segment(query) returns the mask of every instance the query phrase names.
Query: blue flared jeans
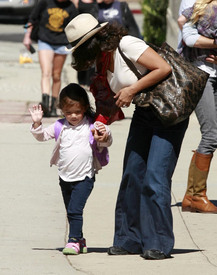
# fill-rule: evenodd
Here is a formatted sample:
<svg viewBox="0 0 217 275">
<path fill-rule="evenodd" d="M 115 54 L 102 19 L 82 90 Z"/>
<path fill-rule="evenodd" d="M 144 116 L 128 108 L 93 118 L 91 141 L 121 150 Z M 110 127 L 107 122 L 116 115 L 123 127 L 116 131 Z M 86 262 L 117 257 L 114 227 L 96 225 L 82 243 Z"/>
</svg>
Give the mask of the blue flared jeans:
<svg viewBox="0 0 217 275">
<path fill-rule="evenodd" d="M 174 245 L 173 222 L 171 208 L 171 185 L 172 177 L 180 151 L 181 146 L 188 124 L 188 119 L 174 126 L 165 128 L 148 107 L 148 109 L 136 107 L 131 124 L 125 151 L 123 170 L 123 174 L 116 206 L 115 219 L 115 233 L 113 245 L 121 247 L 132 253 L 143 253 L 144 250 L 155 249 L 162 251 L 169 256 Z"/>
</svg>

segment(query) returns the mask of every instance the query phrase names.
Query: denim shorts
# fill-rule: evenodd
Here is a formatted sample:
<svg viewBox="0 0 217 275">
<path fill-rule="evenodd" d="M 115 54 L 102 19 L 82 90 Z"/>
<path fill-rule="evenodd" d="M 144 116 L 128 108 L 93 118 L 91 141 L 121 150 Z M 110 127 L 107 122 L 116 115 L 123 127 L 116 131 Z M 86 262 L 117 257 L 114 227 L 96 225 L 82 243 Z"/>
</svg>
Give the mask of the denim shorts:
<svg viewBox="0 0 217 275">
<path fill-rule="evenodd" d="M 55 52 L 57 54 L 59 54 L 66 55 L 70 53 L 70 51 L 66 51 L 65 48 L 65 44 L 64 46 L 60 45 L 55 45 L 49 44 L 43 41 L 39 40 L 38 41 L 38 51 L 43 50 L 51 50 Z"/>
</svg>

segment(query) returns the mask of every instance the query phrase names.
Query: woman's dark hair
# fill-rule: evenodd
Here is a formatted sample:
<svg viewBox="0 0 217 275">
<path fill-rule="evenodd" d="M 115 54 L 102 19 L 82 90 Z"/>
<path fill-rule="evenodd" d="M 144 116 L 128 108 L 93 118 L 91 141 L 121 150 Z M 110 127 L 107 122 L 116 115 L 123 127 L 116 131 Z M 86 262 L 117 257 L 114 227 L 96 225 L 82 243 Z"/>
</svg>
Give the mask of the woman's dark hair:
<svg viewBox="0 0 217 275">
<path fill-rule="evenodd" d="M 100 53 L 104 51 L 105 52 L 114 51 L 118 46 L 120 41 L 123 36 L 127 35 L 127 30 L 123 27 L 120 25 L 116 23 L 112 23 L 112 24 L 109 23 L 101 30 L 82 44 L 73 52 L 72 58 L 73 60 L 71 64 L 73 68 L 77 70 L 78 71 L 86 70 L 92 66 L 96 60 L 100 55 Z"/>
<path fill-rule="evenodd" d="M 95 114 L 95 113 L 90 104 L 89 98 L 87 92 L 79 85 L 75 83 L 70 83 L 70 84 L 63 88 L 60 93 L 59 98 L 59 102 L 58 107 L 62 110 L 64 107 L 73 105 L 74 104 L 73 101 L 78 101 L 81 105 L 87 109 L 85 113 L 86 116 L 93 118 Z"/>
</svg>

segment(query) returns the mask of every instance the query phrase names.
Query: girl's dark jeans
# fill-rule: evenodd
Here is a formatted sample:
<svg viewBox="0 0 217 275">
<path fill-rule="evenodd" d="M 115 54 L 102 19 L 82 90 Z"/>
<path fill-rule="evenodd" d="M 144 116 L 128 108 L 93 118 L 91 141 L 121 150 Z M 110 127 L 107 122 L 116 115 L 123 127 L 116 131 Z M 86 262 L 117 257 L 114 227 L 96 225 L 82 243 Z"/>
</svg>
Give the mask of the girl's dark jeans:
<svg viewBox="0 0 217 275">
<path fill-rule="evenodd" d="M 69 238 L 68 242 L 73 241 L 73 239 L 80 240 L 83 236 L 82 228 L 83 224 L 83 210 L 85 206 L 87 200 L 92 190 L 94 185 L 95 177 L 91 178 L 87 177 L 85 179 L 81 181 L 71 182 L 66 182 L 59 178 L 59 182 L 61 189 L 64 202 L 67 214 L 67 216 L 69 224 Z"/>
</svg>

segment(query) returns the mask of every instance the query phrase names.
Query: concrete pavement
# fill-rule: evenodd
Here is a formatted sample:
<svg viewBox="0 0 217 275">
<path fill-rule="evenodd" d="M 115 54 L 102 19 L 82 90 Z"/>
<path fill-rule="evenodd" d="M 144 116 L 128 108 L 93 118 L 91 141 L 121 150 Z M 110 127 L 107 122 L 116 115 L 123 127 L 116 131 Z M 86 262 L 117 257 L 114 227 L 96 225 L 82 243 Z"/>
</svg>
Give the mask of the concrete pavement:
<svg viewBox="0 0 217 275">
<path fill-rule="evenodd" d="M 86 206 L 84 216 L 84 232 L 89 250 L 89 254 L 74 256 L 64 256 L 61 251 L 65 244 L 67 236 L 67 222 L 58 182 L 56 167 L 49 168 L 49 161 L 54 142 L 38 143 L 32 136 L 29 131 L 31 121 L 28 111 L 29 106 L 40 101 L 40 72 L 37 55 L 33 55 L 34 63 L 21 65 L 18 63 L 19 49 L 23 46 L 17 42 L 17 52 L 11 42 L 3 42 L 5 47 L 0 53 L 0 132 L 0 145 L 1 150 L 0 167 L 0 275 L 42 275 L 46 274 L 65 275 L 70 274 L 109 275 L 124 275 L 145 274 L 150 275 L 161 274 L 165 275 L 200 274 L 217 275 L 217 215 L 210 215 L 187 213 L 182 213 L 180 207 L 186 186 L 188 167 L 192 155 L 191 150 L 196 148 L 200 138 L 199 126 L 193 114 L 184 140 L 178 164 L 173 178 L 172 197 L 172 208 L 174 220 L 174 230 L 176 241 L 171 259 L 160 261 L 146 261 L 137 255 L 123 256 L 108 256 L 106 252 L 108 247 L 112 245 L 114 226 L 114 209 L 121 175 L 123 154 L 129 126 L 134 106 L 124 110 L 126 115 L 126 119 L 115 123 L 110 126 L 114 139 L 113 145 L 110 149 L 110 164 L 97 175 L 95 186 Z M 208 184 L 208 197 L 217 204 L 216 163 L 216 157 L 213 158 Z M 64 67 L 63 78 L 63 86 L 71 82 L 76 82 L 76 73 L 70 66 L 70 57 Z M 52 123 L 56 119 L 46 118 L 43 123 L 47 124 Z"/>
</svg>

